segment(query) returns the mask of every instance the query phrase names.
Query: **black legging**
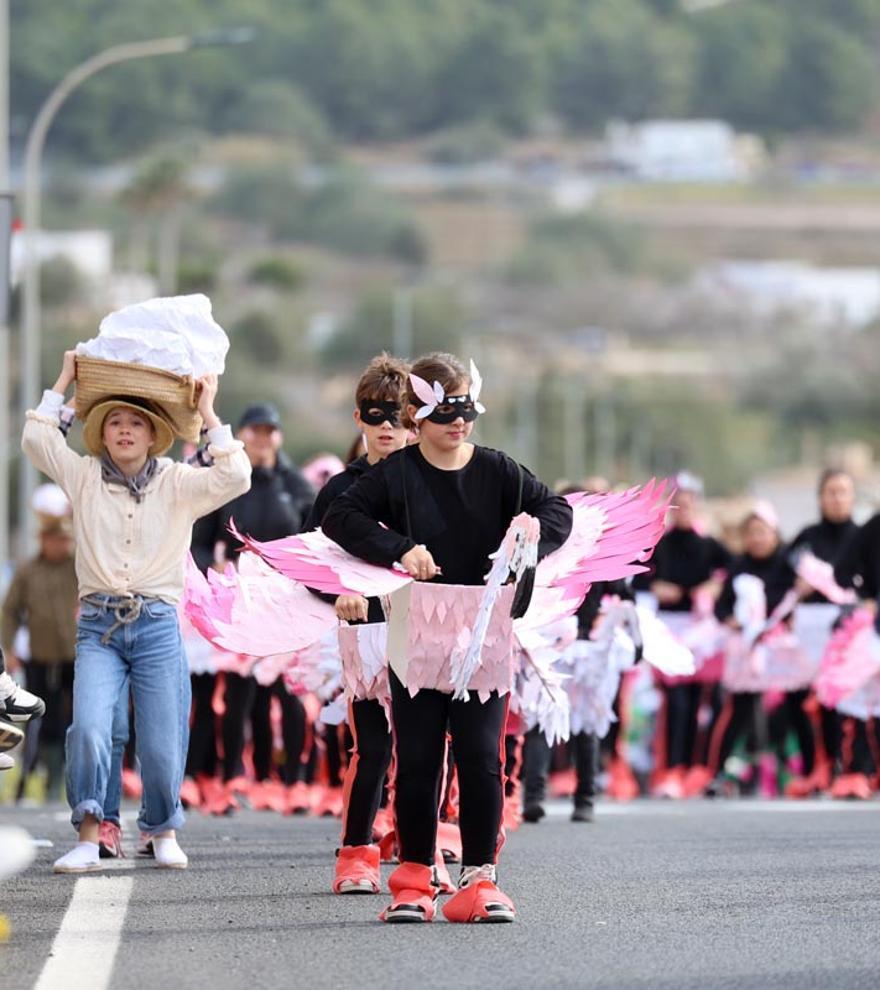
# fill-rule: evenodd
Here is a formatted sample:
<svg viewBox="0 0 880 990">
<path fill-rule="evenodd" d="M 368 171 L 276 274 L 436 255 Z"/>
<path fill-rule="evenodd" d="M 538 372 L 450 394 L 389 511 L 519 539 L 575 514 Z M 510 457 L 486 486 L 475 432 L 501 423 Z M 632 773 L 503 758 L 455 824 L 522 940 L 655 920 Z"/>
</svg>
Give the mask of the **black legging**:
<svg viewBox="0 0 880 990">
<path fill-rule="evenodd" d="M 451 694 L 424 688 L 412 698 L 392 671 L 390 675 L 396 763 L 395 813 L 402 861 L 432 865 L 434 861 L 440 792 L 443 773 L 447 726 L 450 732 L 459 781 L 460 825 L 464 866 L 494 864 L 503 810 L 503 735 L 509 699 L 493 692 L 484 704 L 473 692 L 468 702 L 454 701 Z"/>
<path fill-rule="evenodd" d="M 301 763 L 306 733 L 306 711 L 301 699 L 285 690 L 284 681 L 280 678 L 269 686 L 257 685 L 251 716 L 253 740 L 253 759 L 256 780 L 263 781 L 270 777 L 272 766 L 272 735 L 270 711 L 272 697 L 278 698 L 281 708 L 281 728 L 286 758 L 279 771 L 285 786 L 294 785 L 300 778 Z"/>
<path fill-rule="evenodd" d="M 833 770 L 838 767 L 841 759 L 842 731 L 840 714 L 834 709 L 820 706 L 820 715 L 823 746 L 826 757 L 830 762 Z"/>
<path fill-rule="evenodd" d="M 383 786 L 391 756 L 391 737 L 384 709 L 377 700 L 353 701 L 348 708 L 353 740 L 349 764 L 345 779 L 345 800 L 343 816 L 343 846 L 369 845 L 372 841 L 373 823 L 381 801 Z"/>
<path fill-rule="evenodd" d="M 681 767 L 689 768 L 693 762 L 696 742 L 699 710 L 702 693 L 702 685 L 695 682 L 677 684 L 666 687 L 666 742 L 667 746 L 666 763 L 668 768 Z"/>
<path fill-rule="evenodd" d="M 192 700 L 192 709 L 189 747 L 187 757 L 186 772 L 187 776 L 194 777 L 198 775 L 214 776 L 217 767 L 216 722 L 213 707 L 213 699 L 216 683 L 216 674 L 211 673 L 191 674 Z"/>
<path fill-rule="evenodd" d="M 722 771 L 736 741 L 740 736 L 745 735 L 746 752 L 753 757 L 758 751 L 757 707 L 761 694 L 749 692 L 734 692 L 729 695 L 727 702 L 729 716 L 726 720 L 724 712 L 716 724 L 710 760 L 712 772 L 716 774 Z"/>
<path fill-rule="evenodd" d="M 787 692 L 784 701 L 785 713 L 789 727 L 795 732 L 802 759 L 804 776 L 809 776 L 813 772 L 815 765 L 815 740 L 813 726 L 811 721 L 803 706 L 809 694 L 808 688 L 803 690 Z"/>
<path fill-rule="evenodd" d="M 523 768 L 525 790 L 524 805 L 540 805 L 544 800 L 553 751 L 547 741 L 543 731 L 536 727 L 530 730 L 525 737 Z M 595 780 L 598 751 L 598 740 L 595 734 L 580 732 L 570 738 L 569 747 L 576 770 L 576 787 L 574 797 L 574 804 L 581 807 L 591 805 L 595 795 Z"/>
<path fill-rule="evenodd" d="M 245 740 L 245 723 L 250 717 L 252 733 L 255 778 L 260 781 L 269 778 L 272 765 L 272 737 L 270 717 L 271 698 L 275 696 L 280 700 L 282 717 L 282 734 L 287 755 L 281 773 L 284 784 L 291 785 L 299 780 L 302 753 L 305 741 L 306 713 L 301 700 L 287 692 L 281 678 L 269 687 L 259 686 L 254 678 L 227 672 L 225 696 L 226 711 L 222 731 L 224 751 L 223 768 L 224 780 L 228 781 L 245 773 L 242 758 Z"/>
</svg>

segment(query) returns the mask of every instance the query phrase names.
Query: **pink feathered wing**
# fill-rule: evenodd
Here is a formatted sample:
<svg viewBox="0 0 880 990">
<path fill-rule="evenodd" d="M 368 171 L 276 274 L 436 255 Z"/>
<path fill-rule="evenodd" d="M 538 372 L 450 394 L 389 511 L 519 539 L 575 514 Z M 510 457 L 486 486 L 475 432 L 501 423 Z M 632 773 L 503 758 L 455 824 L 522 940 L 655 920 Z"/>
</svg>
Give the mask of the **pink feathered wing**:
<svg viewBox="0 0 880 990">
<path fill-rule="evenodd" d="M 348 553 L 318 530 L 267 542 L 260 542 L 239 533 L 232 522 L 229 528 L 247 549 L 260 557 L 275 570 L 294 581 L 319 591 L 331 594 L 358 594 L 368 596 L 379 596 L 390 594 L 413 580 L 403 571 L 370 564 Z"/>
<path fill-rule="evenodd" d="M 546 625 L 577 610 L 593 582 L 625 578 L 645 571 L 644 562 L 649 559 L 665 528 L 665 517 L 670 498 L 667 492 L 667 483 L 653 480 L 641 488 L 635 487 L 621 493 L 596 494 L 576 493 L 565 497 L 573 509 L 573 528 L 568 540 L 557 550 L 545 558 L 537 567 L 533 599 L 526 615 L 515 623 L 515 628 L 529 629 Z"/>
<path fill-rule="evenodd" d="M 817 697 L 821 704 L 830 708 L 836 708 L 840 702 L 854 695 L 880 674 L 880 642 L 874 629 L 874 616 L 868 608 L 859 608 L 844 620 L 832 636 L 822 660 L 821 669 L 815 683 Z"/>
<path fill-rule="evenodd" d="M 223 575 L 209 570 L 207 580 L 190 559 L 185 590 L 184 608 L 193 625 L 210 641 L 222 649 L 253 657 L 266 657 L 286 654 L 305 649 L 338 624 L 333 607 L 299 585 L 274 571 L 256 555 L 247 551 L 240 556 L 237 572 L 230 566 Z"/>
</svg>

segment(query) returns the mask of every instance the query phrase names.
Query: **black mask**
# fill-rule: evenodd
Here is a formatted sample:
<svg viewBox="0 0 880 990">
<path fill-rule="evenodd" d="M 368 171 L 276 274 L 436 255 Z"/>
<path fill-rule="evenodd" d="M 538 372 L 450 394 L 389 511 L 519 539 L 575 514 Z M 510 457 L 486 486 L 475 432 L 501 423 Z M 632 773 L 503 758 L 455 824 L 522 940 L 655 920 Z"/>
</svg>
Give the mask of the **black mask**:
<svg viewBox="0 0 880 990">
<path fill-rule="evenodd" d="M 368 400 L 360 403 L 359 408 L 360 416 L 363 423 L 373 426 L 379 426 L 386 422 L 390 423 L 392 427 L 400 427 L 400 408 L 398 403 L 388 401 Z"/>
<path fill-rule="evenodd" d="M 446 397 L 443 402 L 436 406 L 432 413 L 425 418 L 432 422 L 439 424 L 449 424 L 460 418 L 467 422 L 475 421 L 479 414 L 472 399 L 469 395 Z"/>
</svg>

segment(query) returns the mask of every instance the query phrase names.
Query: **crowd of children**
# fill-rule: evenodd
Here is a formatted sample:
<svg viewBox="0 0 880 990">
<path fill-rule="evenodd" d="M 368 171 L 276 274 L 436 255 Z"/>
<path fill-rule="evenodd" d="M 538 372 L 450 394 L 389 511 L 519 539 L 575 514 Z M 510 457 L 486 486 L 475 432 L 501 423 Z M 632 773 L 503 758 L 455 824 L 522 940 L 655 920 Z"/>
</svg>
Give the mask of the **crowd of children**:
<svg viewBox="0 0 880 990">
<path fill-rule="evenodd" d="M 215 415 L 216 376 L 203 376 L 199 403 L 208 441 L 185 462 L 163 458 L 174 438 L 160 409 L 122 394 L 96 406 L 85 420 L 86 457 L 68 447 L 60 410 L 76 369 L 71 351 L 56 382 L 24 425 L 24 451 L 61 489 L 73 508 L 41 521 L 39 554 L 16 571 L 3 606 L 2 641 L 7 665 L 0 672 L 0 770 L 33 718 L 22 760 L 22 786 L 38 764 L 46 766 L 48 797 L 58 794 L 66 732 L 66 789 L 79 842 L 55 863 L 56 872 L 84 872 L 123 852 L 118 808 L 125 741 L 136 736 L 139 851 L 171 869 L 188 865 L 176 838 L 185 807 L 221 816 L 242 808 L 342 817 L 342 837 L 331 888 L 337 893 L 378 893 L 380 858 L 397 856 L 385 922 L 431 921 L 438 892 L 455 893 L 443 909 L 451 921 L 512 921 L 515 907 L 497 885 L 496 863 L 505 828 L 543 820 L 547 793 L 572 795 L 574 822 L 591 823 L 596 794 L 625 801 L 640 794 L 670 799 L 740 794 L 872 798 L 877 786 L 880 740 L 871 709 L 848 711 L 817 689 L 831 637 L 857 606 L 872 608 L 880 587 L 878 516 L 859 528 L 852 519 L 855 488 L 844 471 L 825 471 L 818 484 L 819 520 L 787 544 L 772 506 L 757 502 L 742 519 L 737 547 L 711 536 L 698 477 L 678 474 L 666 530 L 644 567 L 623 568 L 620 579 L 595 583 L 566 631 L 547 634 L 557 690 L 567 691 L 572 735 L 554 746 L 523 711 L 514 712 L 502 681 L 469 695 L 456 692 L 447 654 L 422 662 L 419 675 L 384 670 L 380 690 L 346 693 L 346 718 L 333 720 L 322 707 L 342 692 L 342 679 L 316 697 L 271 664 L 206 643 L 179 612 L 187 549 L 205 575 L 235 567 L 242 546 L 233 530 L 263 543 L 318 529 L 355 557 L 452 590 L 483 587 L 492 556 L 521 512 L 538 521 L 537 560 L 564 545 L 572 529 L 572 491 L 603 488 L 599 480 L 554 493 L 505 454 L 469 442 L 482 408 L 478 373 L 450 355 L 432 354 L 410 365 L 384 354 L 369 363 L 354 389 L 354 420 L 362 441 L 340 473 L 323 472 L 319 491 L 283 454 L 280 413 L 266 402 L 246 408 L 233 435 Z M 313 592 L 328 601 L 342 624 L 383 624 L 390 612 L 382 595 Z M 692 659 L 691 673 L 665 673 L 637 662 L 644 651 L 662 651 L 666 642 Z M 632 623 L 623 662 L 616 621 Z M 462 874 L 454 885 L 444 866 L 460 859 Z M 19 656 L 22 627 L 29 631 L 28 657 Z"/>
</svg>

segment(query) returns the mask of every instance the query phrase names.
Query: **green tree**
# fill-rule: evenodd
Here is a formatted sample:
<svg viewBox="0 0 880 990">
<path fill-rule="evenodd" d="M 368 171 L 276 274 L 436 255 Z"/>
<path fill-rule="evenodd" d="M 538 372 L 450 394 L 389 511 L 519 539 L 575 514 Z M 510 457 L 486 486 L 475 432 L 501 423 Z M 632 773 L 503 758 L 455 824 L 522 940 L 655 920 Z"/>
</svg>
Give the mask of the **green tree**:
<svg viewBox="0 0 880 990">
<path fill-rule="evenodd" d="M 574 128 L 586 130 L 601 128 L 611 118 L 641 119 L 661 115 L 677 115 L 687 110 L 691 102 L 696 63 L 695 43 L 688 30 L 657 16 L 640 0 L 617 0 L 614 4 L 598 3 L 589 7 L 577 32 L 556 42 L 559 48 L 554 87 L 554 105 L 563 118 Z"/>
</svg>

